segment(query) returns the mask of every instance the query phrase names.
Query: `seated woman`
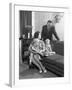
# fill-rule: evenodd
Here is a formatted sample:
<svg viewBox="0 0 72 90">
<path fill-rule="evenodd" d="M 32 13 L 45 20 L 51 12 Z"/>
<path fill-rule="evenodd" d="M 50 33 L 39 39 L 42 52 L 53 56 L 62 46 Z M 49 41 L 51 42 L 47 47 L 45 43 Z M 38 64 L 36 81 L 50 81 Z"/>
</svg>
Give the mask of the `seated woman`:
<svg viewBox="0 0 72 90">
<path fill-rule="evenodd" d="M 46 48 L 45 52 L 45 56 L 49 56 L 55 54 L 54 50 L 53 52 L 50 44 L 50 40 L 48 39 L 46 39 L 45 42 L 45 48 Z"/>
<path fill-rule="evenodd" d="M 35 32 L 33 41 L 32 42 L 29 47 L 30 55 L 30 64 L 33 63 L 34 64 L 38 67 L 40 71 L 38 72 L 42 73 L 42 70 L 45 74 L 47 72 L 45 68 L 40 61 L 41 60 L 41 56 L 43 56 L 43 52 L 45 51 L 45 45 L 43 41 L 39 39 L 41 38 L 39 36 L 40 32 Z"/>
</svg>

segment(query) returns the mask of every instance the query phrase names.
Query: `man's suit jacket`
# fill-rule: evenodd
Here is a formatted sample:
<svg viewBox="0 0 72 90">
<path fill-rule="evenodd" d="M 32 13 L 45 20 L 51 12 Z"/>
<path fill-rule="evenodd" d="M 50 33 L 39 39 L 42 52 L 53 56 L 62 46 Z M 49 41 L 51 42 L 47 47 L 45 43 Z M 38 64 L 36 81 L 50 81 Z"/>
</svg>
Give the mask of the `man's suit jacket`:
<svg viewBox="0 0 72 90">
<path fill-rule="evenodd" d="M 53 25 L 48 31 L 47 26 L 48 25 L 45 25 L 42 27 L 41 38 L 44 40 L 48 39 L 53 40 L 52 36 L 54 33 L 54 37 L 55 36 L 57 40 L 59 40 L 59 36 L 58 38 L 57 34 L 55 30 L 55 27 Z"/>
</svg>

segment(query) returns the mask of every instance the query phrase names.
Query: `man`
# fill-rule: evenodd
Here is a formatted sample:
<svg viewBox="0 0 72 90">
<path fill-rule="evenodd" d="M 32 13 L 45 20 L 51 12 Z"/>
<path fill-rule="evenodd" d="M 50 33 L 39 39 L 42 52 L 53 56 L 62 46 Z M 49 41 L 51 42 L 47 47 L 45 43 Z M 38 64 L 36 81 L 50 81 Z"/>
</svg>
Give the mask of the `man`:
<svg viewBox="0 0 72 90">
<path fill-rule="evenodd" d="M 42 29 L 41 36 L 42 40 L 46 41 L 44 40 L 49 39 L 51 42 L 53 40 L 52 35 L 54 35 L 58 41 L 59 39 L 59 38 L 55 30 L 55 28 L 51 20 L 48 20 L 47 25 L 44 25 Z"/>
</svg>

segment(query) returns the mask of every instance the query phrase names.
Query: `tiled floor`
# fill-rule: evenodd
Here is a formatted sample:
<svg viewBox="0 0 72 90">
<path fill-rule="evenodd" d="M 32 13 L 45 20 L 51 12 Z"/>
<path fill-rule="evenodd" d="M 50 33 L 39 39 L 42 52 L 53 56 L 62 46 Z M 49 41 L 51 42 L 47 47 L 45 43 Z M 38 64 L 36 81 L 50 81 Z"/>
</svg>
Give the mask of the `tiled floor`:
<svg viewBox="0 0 72 90">
<path fill-rule="evenodd" d="M 19 69 L 19 79 L 24 79 L 37 78 L 49 78 L 58 77 L 56 75 L 49 71 L 46 72 L 48 73 L 41 73 L 41 75 L 37 69 L 29 69 L 28 65 L 26 64 L 20 64 Z"/>
</svg>

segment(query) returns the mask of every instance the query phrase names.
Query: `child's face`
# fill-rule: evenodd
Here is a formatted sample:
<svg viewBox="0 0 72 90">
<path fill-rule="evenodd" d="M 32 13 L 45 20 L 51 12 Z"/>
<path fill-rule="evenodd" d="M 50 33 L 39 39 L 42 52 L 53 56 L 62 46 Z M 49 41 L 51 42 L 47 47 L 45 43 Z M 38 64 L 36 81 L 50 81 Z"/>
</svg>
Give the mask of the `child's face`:
<svg viewBox="0 0 72 90">
<path fill-rule="evenodd" d="M 46 41 L 46 44 L 50 44 L 50 40 L 48 38 Z"/>
</svg>

